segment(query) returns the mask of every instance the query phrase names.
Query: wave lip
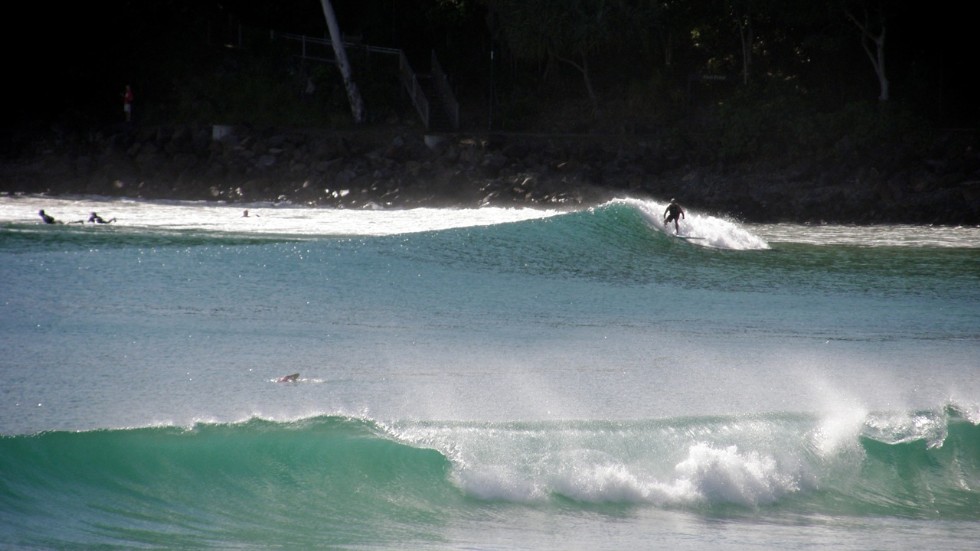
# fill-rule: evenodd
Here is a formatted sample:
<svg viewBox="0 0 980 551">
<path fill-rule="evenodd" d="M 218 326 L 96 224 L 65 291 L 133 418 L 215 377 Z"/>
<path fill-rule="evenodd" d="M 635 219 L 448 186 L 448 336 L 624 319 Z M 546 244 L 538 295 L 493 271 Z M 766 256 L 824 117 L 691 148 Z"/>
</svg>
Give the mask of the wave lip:
<svg viewBox="0 0 980 551">
<path fill-rule="evenodd" d="M 973 518 L 980 507 L 980 426 L 949 409 L 913 413 L 912 417 L 930 417 L 932 423 L 917 423 L 916 433 L 900 436 L 908 424 L 870 413 L 862 424 L 837 435 L 834 445 L 825 444 L 828 421 L 818 416 L 792 415 L 671 420 L 627 423 L 533 424 L 413 427 L 396 433 L 398 438 L 438 448 L 452 463 L 453 482 L 465 493 L 479 499 L 520 503 L 547 503 L 557 499 L 589 505 L 614 504 L 676 508 L 795 512 L 801 514 L 911 516 L 929 518 Z"/>
<path fill-rule="evenodd" d="M 689 244 L 705 247 L 732 250 L 761 250 L 770 249 L 766 240 L 750 231 L 745 227 L 730 220 L 694 211 L 687 211 L 684 218 L 680 220 L 678 235 L 684 238 Z M 676 235 L 672 224 L 668 229 L 663 222 L 663 214 L 668 204 L 654 200 L 626 199 L 616 199 L 606 205 L 611 206 L 622 205 L 636 210 L 642 217 L 648 228 L 668 236 Z"/>
<path fill-rule="evenodd" d="M 797 414 L 687 418 L 640 421 L 433 422 L 413 421 L 387 422 L 331 415 L 282 422 L 254 419 L 238 423 L 49 433 L 0 437 L 0 545 L 49 547 L 112 544 L 195 546 L 208 539 L 246 542 L 259 533 L 271 543 L 285 532 L 323 544 L 323 530 L 303 532 L 327 524 L 328 545 L 376 538 L 378 526 L 387 526 L 394 540 L 470 509 L 475 512 L 490 504 L 542 508 L 651 507 L 749 515 L 882 516 L 974 520 L 980 508 L 980 426 L 954 406 L 937 410 L 896 414 L 872 413 L 842 446 L 824 447 L 817 444 L 827 423 L 817 415 Z"/>
</svg>

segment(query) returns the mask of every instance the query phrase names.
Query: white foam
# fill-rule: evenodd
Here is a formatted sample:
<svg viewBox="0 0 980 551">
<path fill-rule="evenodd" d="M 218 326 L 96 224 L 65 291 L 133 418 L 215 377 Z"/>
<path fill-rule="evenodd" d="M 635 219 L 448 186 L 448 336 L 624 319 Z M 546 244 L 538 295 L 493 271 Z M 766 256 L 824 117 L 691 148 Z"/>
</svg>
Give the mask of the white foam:
<svg viewBox="0 0 980 551">
<path fill-rule="evenodd" d="M 700 442 L 689 449 L 688 457 L 675 467 L 679 477 L 674 483 L 675 488 L 687 490 L 687 499 L 703 500 L 712 503 L 728 503 L 750 506 L 773 503 L 782 497 L 800 489 L 798 475 L 784 472 L 774 458 L 754 451 L 742 452 L 734 445 L 721 448 Z"/>
<path fill-rule="evenodd" d="M 948 417 L 944 411 L 938 411 L 880 413 L 869 416 L 866 425 L 867 434 L 874 439 L 891 444 L 907 443 L 922 440 L 926 442 L 928 448 L 938 448 L 942 446 L 948 434 Z"/>
<path fill-rule="evenodd" d="M 543 502 L 558 496 L 586 503 L 647 503 L 659 506 L 679 506 L 732 504 L 751 507 L 771 503 L 799 490 L 806 476 L 791 450 L 783 461 L 763 451 L 744 451 L 737 446 L 699 442 L 688 444 L 686 456 L 672 460 L 670 451 L 633 447 L 622 435 L 569 428 L 558 432 L 510 427 L 475 427 L 408 424 L 385 429 L 398 438 L 413 444 L 438 449 L 453 463 L 453 479 L 463 492 L 479 499 L 520 503 Z"/>
<path fill-rule="evenodd" d="M 688 238 L 689 242 L 696 245 L 722 249 L 739 250 L 760 250 L 770 248 L 765 239 L 754 234 L 741 225 L 729 220 L 686 209 L 684 218 L 680 222 L 680 235 Z M 663 222 L 663 215 L 668 203 L 661 203 L 653 200 L 621 199 L 616 201 L 631 205 L 640 211 L 651 227 L 666 234 L 674 234 L 673 223 L 669 229 Z"/>
<path fill-rule="evenodd" d="M 557 493 L 579 501 L 592 502 L 634 503 L 648 500 L 651 492 L 647 484 L 625 464 L 613 462 L 594 464 L 585 464 L 556 477 L 552 483 Z"/>
<path fill-rule="evenodd" d="M 747 228 L 763 237 L 770 242 L 798 243 L 816 245 L 846 245 L 870 247 L 930 247 L 953 248 L 980 248 L 980 226 L 966 227 L 952 227 L 898 224 L 892 225 L 810 225 L 782 223 L 778 224 L 748 224 Z"/>
<path fill-rule="evenodd" d="M 639 466 L 616 461 L 571 461 L 562 466 L 549 462 L 532 471 L 525 471 L 512 466 L 496 465 L 464 466 L 457 464 L 454 480 L 469 494 L 481 499 L 529 502 L 544 500 L 551 495 L 560 495 L 580 502 L 597 503 L 649 503 L 659 506 L 672 506 L 732 504 L 751 507 L 772 503 L 787 495 L 800 490 L 801 473 L 787 472 L 773 457 L 753 451 L 743 452 L 736 446 L 717 447 L 699 442 L 689 448 L 687 457 L 675 466 L 673 478 L 660 479 Z"/>
<path fill-rule="evenodd" d="M 361 210 L 265 204 L 237 205 L 212 202 L 162 202 L 92 198 L 58 198 L 35 196 L 0 196 L 0 223 L 40 223 L 38 210 L 44 209 L 47 213 L 66 223 L 87 220 L 91 212 L 98 212 L 104 219 L 117 218 L 112 227 L 176 231 L 187 230 L 300 236 L 383 236 L 508 223 L 544 218 L 561 214 L 556 210 L 486 207 L 475 209 L 443 209 L 423 208 L 394 210 Z"/>
<path fill-rule="evenodd" d="M 501 465 L 485 465 L 478 469 L 457 469 L 454 473 L 455 482 L 469 494 L 479 499 L 491 501 L 502 501 L 520 503 L 530 503 L 544 499 L 547 494 L 544 488 L 533 480 L 523 476 L 512 467 Z"/>
</svg>

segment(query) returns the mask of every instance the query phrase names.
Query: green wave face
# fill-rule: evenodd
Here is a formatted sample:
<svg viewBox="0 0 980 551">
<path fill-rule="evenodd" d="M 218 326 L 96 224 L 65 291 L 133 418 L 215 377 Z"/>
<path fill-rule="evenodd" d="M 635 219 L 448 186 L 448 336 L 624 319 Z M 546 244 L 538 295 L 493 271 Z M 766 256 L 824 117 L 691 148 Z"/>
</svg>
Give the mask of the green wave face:
<svg viewBox="0 0 980 551">
<path fill-rule="evenodd" d="M 408 422 L 381 424 L 366 420 L 327 416 L 292 422 L 251 421 L 235 424 L 200 424 L 188 429 L 169 427 L 46 433 L 0 439 L 0 503 L 5 533 L 39 545 L 108 541 L 194 546 L 210 539 L 272 543 L 280 536 L 317 545 L 383 540 L 428 539 L 458 515 L 481 515 L 501 507 L 592 510 L 653 507 L 742 516 L 797 514 L 973 519 L 980 506 L 980 427 L 953 411 L 915 413 L 905 419 L 921 427 L 926 419 L 938 422 L 928 430 L 910 434 L 900 422 L 883 429 L 881 419 L 870 416 L 857 432 L 827 447 L 826 420 L 802 415 L 696 418 L 625 422 L 434 423 Z"/>
</svg>

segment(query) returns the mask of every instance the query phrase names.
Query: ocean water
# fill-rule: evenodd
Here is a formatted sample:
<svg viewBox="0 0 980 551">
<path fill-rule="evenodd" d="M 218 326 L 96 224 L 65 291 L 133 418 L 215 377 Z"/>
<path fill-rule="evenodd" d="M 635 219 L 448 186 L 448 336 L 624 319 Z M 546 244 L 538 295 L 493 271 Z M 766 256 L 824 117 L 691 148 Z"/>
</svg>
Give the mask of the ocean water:
<svg viewBox="0 0 980 551">
<path fill-rule="evenodd" d="M 681 224 L 682 240 L 663 231 L 663 201 L 628 199 L 576 210 L 507 209 L 356 211 L 267 204 L 239 205 L 3 195 L 0 199 L 0 549 L 975 549 L 980 537 L 980 228 L 753 225 L 693 211 Z M 107 225 L 75 223 L 94 211 L 117 222 Z M 68 224 L 41 225 L 39 208 Z"/>
</svg>

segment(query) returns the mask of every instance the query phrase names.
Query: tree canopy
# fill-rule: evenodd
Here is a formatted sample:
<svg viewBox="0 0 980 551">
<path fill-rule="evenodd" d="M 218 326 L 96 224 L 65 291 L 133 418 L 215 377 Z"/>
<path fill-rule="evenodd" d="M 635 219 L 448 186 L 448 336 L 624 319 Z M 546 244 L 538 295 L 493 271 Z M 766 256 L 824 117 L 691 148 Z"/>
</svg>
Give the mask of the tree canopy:
<svg viewBox="0 0 980 551">
<path fill-rule="evenodd" d="M 611 118 L 619 111 L 659 119 L 669 113 L 689 113 L 752 96 L 760 105 L 778 95 L 822 112 L 841 111 L 856 102 L 896 104 L 921 114 L 938 125 L 975 126 L 980 118 L 972 89 L 974 48 L 964 6 L 951 0 L 916 7 L 875 0 L 699 0 L 419 0 L 410 4 L 397 0 L 333 0 L 341 31 L 368 44 L 404 49 L 422 68 L 435 50 L 465 105 L 478 110 L 492 104 L 501 115 L 498 125 L 531 120 L 527 115 L 562 102 L 584 102 L 595 112 Z M 63 117 L 66 112 L 87 113 L 94 118 L 114 115 L 116 90 L 132 81 L 139 102 L 152 95 L 160 104 L 173 99 L 194 79 L 216 74 L 211 64 L 232 36 L 246 27 L 267 38 L 270 30 L 326 36 L 320 3 L 313 0 L 147 0 L 143 2 L 112 0 L 96 6 L 65 6 L 48 15 L 39 7 L 28 7 L 28 20 L 51 23 L 48 48 L 24 48 L 26 33 L 5 36 L 7 51 L 19 52 L 11 62 L 12 82 L 37 82 L 32 91 L 14 90 L 14 103 L 27 107 L 15 117 Z"/>
</svg>

